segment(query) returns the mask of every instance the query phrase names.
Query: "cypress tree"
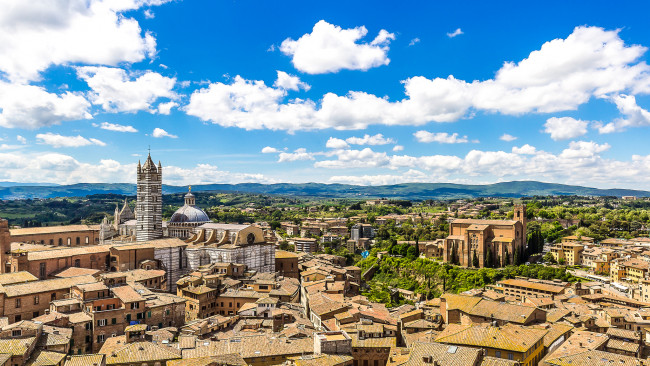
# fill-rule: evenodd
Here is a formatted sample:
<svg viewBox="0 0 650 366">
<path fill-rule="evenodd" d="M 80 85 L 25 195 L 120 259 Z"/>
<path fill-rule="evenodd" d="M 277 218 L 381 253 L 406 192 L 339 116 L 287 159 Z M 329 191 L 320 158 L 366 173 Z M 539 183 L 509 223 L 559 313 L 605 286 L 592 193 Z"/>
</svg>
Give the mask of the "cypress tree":
<svg viewBox="0 0 650 366">
<path fill-rule="evenodd" d="M 510 264 L 509 254 L 507 249 L 505 249 L 504 257 L 502 266 L 504 267 Z"/>
<path fill-rule="evenodd" d="M 493 265 L 493 258 L 491 249 L 488 245 L 485 262 L 485 267 L 491 268 Z"/>
<path fill-rule="evenodd" d="M 479 266 L 479 260 L 477 256 L 476 250 L 474 248 L 473 255 L 473 266 L 476 268 L 480 267 Z"/>
</svg>

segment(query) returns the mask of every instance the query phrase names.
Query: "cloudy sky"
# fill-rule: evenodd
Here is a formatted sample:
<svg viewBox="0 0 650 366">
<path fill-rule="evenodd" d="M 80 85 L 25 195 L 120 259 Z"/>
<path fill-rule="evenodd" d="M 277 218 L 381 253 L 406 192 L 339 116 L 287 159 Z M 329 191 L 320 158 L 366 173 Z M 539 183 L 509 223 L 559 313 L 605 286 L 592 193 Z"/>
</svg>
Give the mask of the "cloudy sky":
<svg viewBox="0 0 650 366">
<path fill-rule="evenodd" d="M 316 182 L 372 185 L 411 182 L 489 183 L 514 180 L 533 180 L 593 186 L 650 189 L 650 67 L 647 63 L 650 40 L 649 6 L 644 2 L 627 2 L 614 6 L 608 1 L 543 2 L 532 6 L 514 2 L 362 2 L 163 0 L 0 0 L 0 181 L 68 183 L 87 182 L 134 182 L 136 162 L 146 156 L 149 145 L 154 159 L 163 161 L 165 184 L 261 182 Z"/>
</svg>

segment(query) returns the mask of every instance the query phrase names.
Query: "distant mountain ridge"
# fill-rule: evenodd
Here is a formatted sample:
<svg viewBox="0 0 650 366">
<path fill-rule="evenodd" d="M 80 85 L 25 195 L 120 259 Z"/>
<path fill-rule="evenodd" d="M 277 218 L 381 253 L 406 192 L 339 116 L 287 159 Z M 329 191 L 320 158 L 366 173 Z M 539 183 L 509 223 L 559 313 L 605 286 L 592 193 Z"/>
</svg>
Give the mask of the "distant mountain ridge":
<svg viewBox="0 0 650 366">
<path fill-rule="evenodd" d="M 483 185 L 470 185 L 446 183 L 410 183 L 376 186 L 362 186 L 342 184 L 308 183 L 292 183 L 262 184 L 256 183 L 192 185 L 192 192 L 230 192 L 328 198 L 357 198 L 362 199 L 376 197 L 417 200 L 486 197 L 519 197 L 539 195 L 571 195 L 594 196 L 627 196 L 650 197 L 650 191 L 626 189 L 605 189 L 532 181 L 514 181 Z M 95 194 L 113 194 L 136 195 L 136 185 L 129 183 L 84 183 L 69 185 L 51 185 L 31 184 L 3 186 L 0 182 L 0 199 L 10 200 L 14 199 L 68 197 L 82 197 Z M 187 192 L 187 186 L 163 185 L 163 193 L 167 194 Z"/>
</svg>

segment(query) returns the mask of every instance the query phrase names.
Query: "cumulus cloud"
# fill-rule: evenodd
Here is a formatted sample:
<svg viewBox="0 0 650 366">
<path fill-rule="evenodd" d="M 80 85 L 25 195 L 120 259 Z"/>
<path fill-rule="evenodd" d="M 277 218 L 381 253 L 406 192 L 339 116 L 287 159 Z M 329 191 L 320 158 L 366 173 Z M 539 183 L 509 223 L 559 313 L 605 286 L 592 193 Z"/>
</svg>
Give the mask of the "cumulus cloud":
<svg viewBox="0 0 650 366">
<path fill-rule="evenodd" d="M 528 144 L 526 144 L 520 147 L 516 147 L 516 146 L 512 148 L 512 153 L 516 154 L 525 155 L 533 155 L 537 153 L 537 151 L 535 147 Z"/>
<path fill-rule="evenodd" d="M 132 126 L 128 125 L 123 125 L 106 122 L 103 122 L 99 124 L 93 124 L 93 126 L 106 130 L 118 132 L 127 132 L 134 133 L 139 131 Z"/>
<path fill-rule="evenodd" d="M 127 73 L 124 69 L 106 67 L 86 66 L 77 68 L 77 75 L 88 84 L 92 90 L 89 97 L 93 104 L 101 105 L 104 110 L 110 112 L 135 112 L 143 110 L 153 113 L 157 111 L 150 105 L 160 98 L 176 98 L 176 94 L 172 90 L 176 82 L 176 78 L 169 78 L 149 70 L 142 74 Z M 177 104 L 173 103 L 161 108 L 162 114 L 169 114 L 169 110 Z"/>
<path fill-rule="evenodd" d="M 169 133 L 163 129 L 159 128 L 155 128 L 152 133 L 152 136 L 156 138 L 162 138 L 166 137 L 173 138 L 177 138 L 178 136 Z"/>
<path fill-rule="evenodd" d="M 458 133 L 449 134 L 445 132 L 434 133 L 422 130 L 415 132 L 414 135 L 417 141 L 423 143 L 429 143 L 434 142 L 451 144 L 458 143 L 465 143 L 469 142 L 467 136 L 459 137 Z"/>
<path fill-rule="evenodd" d="M 0 153 L 0 181 L 31 182 L 37 182 L 63 184 L 86 183 L 107 183 L 122 182 L 135 183 L 137 162 L 124 164 L 112 159 L 103 159 L 97 162 L 82 162 L 71 156 L 54 152 L 34 153 L 14 152 Z M 218 183 L 240 183 L 244 182 L 275 183 L 276 181 L 261 174 L 254 174 L 224 171 L 213 165 L 207 164 L 201 164 L 193 167 L 185 168 L 174 166 L 164 166 L 164 176 L 165 184 L 180 185 Z"/>
<path fill-rule="evenodd" d="M 167 2 L 163 0 L 127 0 L 121 1 L 95 0 L 26 1 L 20 0 L 5 0 L 3 6 L 3 10 L 0 14 L 0 70 L 4 72 L 11 81 L 39 80 L 40 73 L 52 65 L 64 65 L 76 63 L 114 65 L 123 62 L 133 63 L 156 55 L 156 40 L 150 32 L 143 32 L 136 20 L 124 14 L 127 12 L 144 6 L 157 5 Z"/>
<path fill-rule="evenodd" d="M 561 140 L 572 139 L 583 135 L 587 133 L 587 128 L 590 122 L 575 119 L 570 117 L 560 117 L 562 118 L 553 117 L 548 119 L 544 125 L 545 129 L 544 131 L 549 134 L 553 140 Z"/>
<path fill-rule="evenodd" d="M 305 34 L 297 40 L 288 38 L 281 43 L 280 49 L 284 54 L 291 56 L 294 67 L 302 72 L 310 74 L 318 74 L 336 72 L 342 69 L 357 70 L 364 70 L 388 64 L 390 60 L 387 56 L 389 42 L 395 39 L 394 34 L 382 29 L 376 37 L 369 43 L 358 43 L 368 32 L 364 26 L 349 29 L 345 29 L 322 20 L 315 24 L 311 33 Z"/>
<path fill-rule="evenodd" d="M 260 151 L 265 154 L 274 153 L 278 153 L 281 151 L 277 149 L 269 146 L 266 146 Z"/>
<path fill-rule="evenodd" d="M 20 135 L 17 135 L 16 137 L 17 141 L 21 143 L 21 144 L 25 144 L 27 143 L 27 139 L 24 137 Z"/>
<path fill-rule="evenodd" d="M 576 109 L 594 97 L 604 97 L 626 91 L 650 90 L 650 68 L 641 59 L 647 48 L 636 45 L 626 45 L 615 31 L 609 31 L 596 27 L 578 27 L 565 39 L 556 39 L 548 42 L 519 62 L 506 62 L 497 72 L 495 78 L 482 81 L 467 82 L 453 77 L 429 79 L 421 76 L 415 76 L 403 81 L 405 98 L 395 102 L 366 92 L 352 91 L 343 96 L 328 92 L 318 101 L 296 99 L 285 101 L 286 90 L 266 86 L 263 81 L 250 81 L 237 75 L 230 84 L 214 83 L 193 93 L 186 109 L 187 113 L 223 126 L 235 126 L 247 129 L 266 129 L 294 131 L 332 128 L 340 130 L 364 129 L 371 125 L 423 125 L 430 122 L 452 122 L 462 118 L 469 118 L 477 111 L 515 115 L 527 113 L 549 113 Z"/>
<path fill-rule="evenodd" d="M 61 94 L 49 93 L 43 88 L 38 86 L 7 83 L 0 81 L 0 127 L 11 128 L 36 129 L 47 126 L 55 125 L 65 121 L 85 119 L 91 119 L 92 117 L 89 111 L 90 103 L 82 96 L 76 93 L 66 92 Z"/>
<path fill-rule="evenodd" d="M 291 75 L 285 72 L 281 71 L 277 71 L 277 78 L 274 84 L 275 87 L 280 88 L 286 90 L 293 90 L 297 91 L 301 89 L 308 91 L 311 87 L 310 85 L 301 81 L 297 76 Z"/>
<path fill-rule="evenodd" d="M 346 139 L 345 141 L 350 144 L 357 145 L 381 145 L 392 144 L 396 142 L 393 138 L 385 138 L 382 134 L 378 134 L 371 136 L 366 134 L 362 137 L 351 137 Z"/>
<path fill-rule="evenodd" d="M 305 148 L 297 148 L 293 153 L 281 152 L 279 156 L 278 162 L 289 162 L 307 160 L 314 160 L 314 154 L 307 152 Z"/>
<path fill-rule="evenodd" d="M 337 149 L 341 149 L 346 148 L 350 145 L 344 140 L 338 138 L 330 137 L 326 143 L 326 147 L 328 148 Z"/>
<path fill-rule="evenodd" d="M 449 38 L 453 38 L 459 35 L 460 35 L 464 34 L 461 29 L 462 28 L 457 28 L 455 31 L 447 33 L 447 35 Z"/>
<path fill-rule="evenodd" d="M 513 141 L 517 139 L 517 137 L 511 135 L 506 133 L 504 133 L 499 139 L 503 141 L 505 141 L 509 142 Z"/>
<path fill-rule="evenodd" d="M 623 117 L 615 119 L 614 121 L 603 125 L 599 123 L 595 125 L 600 134 L 623 131 L 629 127 L 650 126 L 650 112 L 644 109 L 637 104 L 635 96 L 634 95 L 615 95 L 611 98 L 616 105 Z"/>
<path fill-rule="evenodd" d="M 342 170 L 347 169 L 374 168 L 400 172 L 387 174 L 398 178 L 406 170 L 416 169 L 427 173 L 429 180 L 444 181 L 456 181 L 480 176 L 486 181 L 523 180 L 560 181 L 565 183 L 608 187 L 626 185 L 638 188 L 638 180 L 650 178 L 650 155 L 646 156 L 634 155 L 630 161 L 607 159 L 601 155 L 610 149 L 610 144 L 599 144 L 592 141 L 573 141 L 563 150 L 557 154 L 546 152 L 529 145 L 513 148 L 512 152 L 472 150 L 463 156 L 445 155 L 415 156 L 379 153 L 367 148 L 362 151 L 356 150 L 338 150 L 326 160 L 314 161 L 314 167 Z M 362 179 L 368 182 L 375 176 L 369 175 Z M 394 182 L 404 182 L 410 180 L 398 179 Z M 376 177 L 385 176 L 387 173 L 380 173 Z M 613 170 L 618 174 L 612 175 Z"/>
<path fill-rule="evenodd" d="M 59 134 L 49 133 L 42 134 L 37 134 L 36 137 L 39 143 L 50 145 L 55 148 L 68 147 L 79 147 L 91 145 L 106 146 L 104 142 L 94 138 L 86 138 L 79 135 L 75 136 L 64 136 Z"/>
<path fill-rule="evenodd" d="M 400 145 L 395 145 L 392 150 L 395 152 L 402 151 L 404 150 L 404 146 Z"/>
<path fill-rule="evenodd" d="M 171 102 L 160 103 L 157 108 L 157 112 L 160 114 L 164 115 L 168 115 L 171 113 L 171 109 L 179 106 L 179 104 L 173 101 L 169 101 Z"/>
</svg>

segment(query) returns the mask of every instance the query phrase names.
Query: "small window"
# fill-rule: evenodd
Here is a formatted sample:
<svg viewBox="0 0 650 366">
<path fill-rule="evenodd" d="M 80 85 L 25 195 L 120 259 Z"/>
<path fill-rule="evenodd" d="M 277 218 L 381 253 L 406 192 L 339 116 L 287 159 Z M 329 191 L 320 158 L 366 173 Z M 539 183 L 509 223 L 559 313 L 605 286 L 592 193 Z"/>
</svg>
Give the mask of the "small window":
<svg viewBox="0 0 650 366">
<path fill-rule="evenodd" d="M 38 305 L 40 301 L 40 299 L 38 295 L 36 296 L 34 296 L 34 305 Z"/>
<path fill-rule="evenodd" d="M 15 319 L 14 322 L 18 322 L 21 321 L 22 318 L 21 315 L 16 315 L 14 319 Z"/>
<path fill-rule="evenodd" d="M 19 329 L 15 330 L 12 330 L 12 337 L 20 337 L 22 335 L 22 331 Z"/>
<path fill-rule="evenodd" d="M 100 319 L 97 321 L 97 325 L 100 326 L 106 326 L 107 322 L 107 320 L 105 319 Z"/>
<path fill-rule="evenodd" d="M 15 299 L 15 306 L 16 308 L 20 308 L 21 306 L 21 300 L 22 299 L 19 298 Z"/>
</svg>

